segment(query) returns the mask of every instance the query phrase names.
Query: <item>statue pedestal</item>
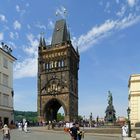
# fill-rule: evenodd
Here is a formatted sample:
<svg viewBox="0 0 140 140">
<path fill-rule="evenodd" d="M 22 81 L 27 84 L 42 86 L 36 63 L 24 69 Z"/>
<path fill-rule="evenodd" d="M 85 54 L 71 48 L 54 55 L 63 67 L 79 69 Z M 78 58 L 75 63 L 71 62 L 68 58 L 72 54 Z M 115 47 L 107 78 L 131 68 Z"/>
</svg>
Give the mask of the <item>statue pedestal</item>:
<svg viewBox="0 0 140 140">
<path fill-rule="evenodd" d="M 104 126 L 114 126 L 114 123 L 108 122 L 104 124 L 106 125 Z"/>
</svg>

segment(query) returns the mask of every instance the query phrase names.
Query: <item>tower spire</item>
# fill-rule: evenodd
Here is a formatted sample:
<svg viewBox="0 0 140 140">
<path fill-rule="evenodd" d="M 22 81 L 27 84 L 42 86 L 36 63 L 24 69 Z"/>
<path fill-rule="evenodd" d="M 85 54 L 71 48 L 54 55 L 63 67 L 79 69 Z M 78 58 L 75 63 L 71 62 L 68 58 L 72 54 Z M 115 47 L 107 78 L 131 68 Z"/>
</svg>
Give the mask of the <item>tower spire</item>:
<svg viewBox="0 0 140 140">
<path fill-rule="evenodd" d="M 44 46 L 42 47 L 46 46 L 46 44 L 44 36 L 44 32 L 42 32 L 41 31 L 40 36 L 39 46 Z"/>
<path fill-rule="evenodd" d="M 42 45 L 45 46 L 46 46 L 46 42 L 44 36 L 42 39 Z"/>
<path fill-rule="evenodd" d="M 40 36 L 39 46 L 41 47 L 42 45 L 42 37 Z"/>
<path fill-rule="evenodd" d="M 79 56 L 79 49 L 77 45 L 76 50 L 76 51 Z"/>
<path fill-rule="evenodd" d="M 69 41 L 70 41 L 70 34 L 67 28 L 66 21 L 65 19 L 63 19 L 56 21 L 56 22 L 54 30 L 52 39 L 52 43 L 50 44 L 54 45 L 59 44 Z"/>
</svg>

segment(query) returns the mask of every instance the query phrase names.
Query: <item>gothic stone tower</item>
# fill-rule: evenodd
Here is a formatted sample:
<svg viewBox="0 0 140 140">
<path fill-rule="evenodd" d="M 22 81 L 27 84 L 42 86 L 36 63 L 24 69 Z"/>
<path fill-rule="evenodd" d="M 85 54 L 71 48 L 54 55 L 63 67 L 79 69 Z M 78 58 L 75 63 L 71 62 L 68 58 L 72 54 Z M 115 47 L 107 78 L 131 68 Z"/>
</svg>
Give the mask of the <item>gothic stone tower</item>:
<svg viewBox="0 0 140 140">
<path fill-rule="evenodd" d="M 63 107 L 65 115 L 65 121 L 73 121 L 77 119 L 78 113 L 78 77 L 79 61 L 79 57 L 78 48 L 76 51 L 73 46 L 70 39 L 70 35 L 66 25 L 66 21 L 63 19 L 56 21 L 56 22 L 53 34 L 51 45 L 46 45 L 44 37 L 40 37 L 40 42 L 38 50 L 38 117 L 39 121 L 48 121 L 57 120 L 57 113 L 60 107 Z"/>
</svg>

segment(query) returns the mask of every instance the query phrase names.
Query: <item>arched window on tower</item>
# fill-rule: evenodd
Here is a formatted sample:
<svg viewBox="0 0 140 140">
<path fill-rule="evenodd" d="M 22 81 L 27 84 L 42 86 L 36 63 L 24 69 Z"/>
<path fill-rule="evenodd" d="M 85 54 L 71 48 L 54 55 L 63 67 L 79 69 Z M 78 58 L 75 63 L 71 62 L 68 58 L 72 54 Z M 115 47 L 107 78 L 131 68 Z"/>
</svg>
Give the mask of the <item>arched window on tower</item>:
<svg viewBox="0 0 140 140">
<path fill-rule="evenodd" d="M 45 63 L 43 63 L 43 70 L 45 70 Z"/>
<path fill-rule="evenodd" d="M 51 88 L 49 84 L 48 87 L 47 91 L 50 92 Z"/>
<path fill-rule="evenodd" d="M 64 60 L 61 60 L 61 67 L 64 67 Z"/>
<path fill-rule="evenodd" d="M 48 71 L 49 67 L 49 63 L 46 63 L 46 68 Z"/>
<path fill-rule="evenodd" d="M 54 68 L 54 63 L 55 62 L 51 61 L 51 68 Z"/>
<path fill-rule="evenodd" d="M 61 87 L 59 83 L 58 82 L 57 87 L 59 93 L 61 89 Z"/>
<path fill-rule="evenodd" d="M 57 61 L 54 62 L 54 67 L 57 68 Z"/>
<path fill-rule="evenodd" d="M 52 62 L 50 60 L 49 65 L 49 69 L 53 68 L 52 67 Z"/>
<path fill-rule="evenodd" d="M 61 67 L 61 61 L 58 61 L 58 67 Z"/>
</svg>

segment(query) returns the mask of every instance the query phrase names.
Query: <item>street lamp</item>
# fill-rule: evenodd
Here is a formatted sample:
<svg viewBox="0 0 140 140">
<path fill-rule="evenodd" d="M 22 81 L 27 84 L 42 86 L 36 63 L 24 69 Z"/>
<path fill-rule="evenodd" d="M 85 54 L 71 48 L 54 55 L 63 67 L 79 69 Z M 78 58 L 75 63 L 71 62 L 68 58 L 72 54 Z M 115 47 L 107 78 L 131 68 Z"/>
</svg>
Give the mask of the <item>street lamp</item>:
<svg viewBox="0 0 140 140">
<path fill-rule="evenodd" d="M 131 130 L 130 117 L 130 111 L 131 111 L 129 107 L 128 107 L 127 111 L 128 117 L 128 137 L 131 137 Z"/>
<path fill-rule="evenodd" d="M 84 131 L 85 121 L 85 116 L 83 116 L 83 129 Z"/>
</svg>

